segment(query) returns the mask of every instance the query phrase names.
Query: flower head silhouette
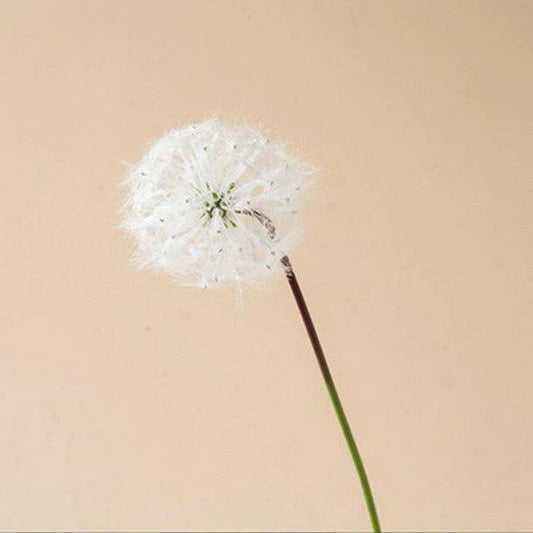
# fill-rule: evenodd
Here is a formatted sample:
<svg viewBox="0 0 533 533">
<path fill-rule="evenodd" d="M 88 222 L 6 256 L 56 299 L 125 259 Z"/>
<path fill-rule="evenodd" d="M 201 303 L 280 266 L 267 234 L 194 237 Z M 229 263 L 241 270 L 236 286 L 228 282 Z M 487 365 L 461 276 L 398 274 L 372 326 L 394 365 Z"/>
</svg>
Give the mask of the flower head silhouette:
<svg viewBox="0 0 533 533">
<path fill-rule="evenodd" d="M 281 267 L 280 259 L 294 247 L 300 234 L 296 215 L 303 191 L 313 171 L 311 166 L 287 153 L 283 145 L 272 142 L 256 130 L 245 125 L 230 125 L 215 117 L 204 122 L 171 131 L 155 142 L 125 180 L 128 192 L 124 206 L 125 218 L 123 227 L 136 238 L 138 246 L 135 256 L 137 266 L 162 269 L 185 284 L 207 288 L 228 281 L 247 284 L 259 281 Z M 262 213 L 275 224 L 277 229 L 275 237 L 247 214 Z"/>
</svg>

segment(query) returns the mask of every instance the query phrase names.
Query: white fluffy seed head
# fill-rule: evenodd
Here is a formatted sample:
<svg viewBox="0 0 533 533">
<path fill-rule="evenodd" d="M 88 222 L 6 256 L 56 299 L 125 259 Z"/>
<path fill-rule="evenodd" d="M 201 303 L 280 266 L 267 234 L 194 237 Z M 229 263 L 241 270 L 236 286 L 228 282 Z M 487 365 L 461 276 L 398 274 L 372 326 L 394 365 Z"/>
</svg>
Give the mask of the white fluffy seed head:
<svg viewBox="0 0 533 533">
<path fill-rule="evenodd" d="M 283 145 L 271 142 L 256 130 L 245 125 L 229 125 L 215 117 L 204 122 L 170 131 L 150 147 L 140 162 L 134 166 L 125 182 L 128 192 L 123 208 L 125 216 L 123 226 L 136 240 L 138 245 L 135 260 L 138 267 L 163 270 L 184 284 L 207 288 L 229 281 L 245 284 L 257 283 L 281 268 L 280 259 L 290 251 L 298 241 L 297 213 L 302 193 L 313 171 L 312 167 L 300 160 L 287 154 Z M 253 216 L 246 214 L 255 211 L 268 217 L 276 228 L 276 237 L 272 238 L 266 228 Z"/>
</svg>

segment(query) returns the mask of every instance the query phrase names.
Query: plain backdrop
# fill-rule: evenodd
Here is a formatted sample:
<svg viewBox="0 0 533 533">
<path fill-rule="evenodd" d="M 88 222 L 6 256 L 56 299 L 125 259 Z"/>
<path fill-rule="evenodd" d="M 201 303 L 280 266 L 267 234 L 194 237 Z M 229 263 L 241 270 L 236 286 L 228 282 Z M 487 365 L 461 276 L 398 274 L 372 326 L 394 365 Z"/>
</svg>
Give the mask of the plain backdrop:
<svg viewBox="0 0 533 533">
<path fill-rule="evenodd" d="M 533 3 L 510 1 L 106 1 L 0 1 L 0 130 L 1 164 L 0 235 L 0 527 L 4 530 L 109 530 L 344 531 L 369 529 L 361 490 L 285 279 L 273 279 L 267 291 L 248 290 L 240 307 L 232 290 L 205 291 L 181 288 L 157 273 L 133 271 L 128 264 L 133 243 L 117 230 L 122 192 L 117 184 L 148 143 L 170 128 L 215 114 L 256 124 L 323 169 L 304 214 L 306 238 L 293 257 L 368 469 L 384 529 L 391 531 L 531 531 L 533 527 L 532 309 Z"/>
</svg>

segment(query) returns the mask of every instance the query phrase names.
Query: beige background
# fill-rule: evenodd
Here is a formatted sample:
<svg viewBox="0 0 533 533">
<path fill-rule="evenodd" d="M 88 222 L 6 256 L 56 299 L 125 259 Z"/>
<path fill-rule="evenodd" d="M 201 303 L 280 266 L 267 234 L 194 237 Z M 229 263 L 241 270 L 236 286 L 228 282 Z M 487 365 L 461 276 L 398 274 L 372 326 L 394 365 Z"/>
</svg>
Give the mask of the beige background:
<svg viewBox="0 0 533 533">
<path fill-rule="evenodd" d="M 233 290 L 204 292 L 176 287 L 160 275 L 132 271 L 127 264 L 132 245 L 117 229 L 124 161 L 137 161 L 147 143 L 167 129 L 217 113 L 258 123 L 276 138 L 292 141 L 296 150 L 325 169 L 306 211 L 307 238 L 293 257 L 368 467 L 385 530 L 533 530 L 532 388 L 531 177 L 533 169 L 533 2 L 263 2 L 0 1 L 0 140 L 2 160 L 0 299 L 0 525 L 1 529 L 365 530 L 368 522 L 360 490 L 312 354 L 284 279 L 275 279 L 269 291 L 247 293 L 244 309 L 237 307 Z"/>
</svg>

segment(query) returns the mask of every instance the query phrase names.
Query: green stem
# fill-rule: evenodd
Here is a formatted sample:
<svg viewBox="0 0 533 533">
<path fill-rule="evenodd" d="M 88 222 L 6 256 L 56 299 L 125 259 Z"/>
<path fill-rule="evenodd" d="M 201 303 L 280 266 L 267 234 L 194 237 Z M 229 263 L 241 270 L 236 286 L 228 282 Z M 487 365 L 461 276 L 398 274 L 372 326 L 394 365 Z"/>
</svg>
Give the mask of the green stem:
<svg viewBox="0 0 533 533">
<path fill-rule="evenodd" d="M 356 444 L 326 359 L 310 314 L 295 274 L 288 257 L 284 256 L 281 261 L 284 267 L 287 278 L 311 342 L 324 380 L 350 452 L 359 477 L 374 532 L 377 533 L 381 532 L 378 516 L 371 489 L 361 456 Z"/>
<path fill-rule="evenodd" d="M 359 477 L 374 532 L 380 533 L 381 529 L 372 493 L 363 462 L 357 447 L 332 376 L 309 311 L 288 256 L 281 257 L 281 262 L 285 269 L 285 273 L 305 326 L 313 348 L 324 380 L 351 455 Z M 234 211 L 238 214 L 248 215 L 257 219 L 266 229 L 270 238 L 275 239 L 276 235 L 276 229 L 269 217 L 254 209 Z"/>
</svg>

